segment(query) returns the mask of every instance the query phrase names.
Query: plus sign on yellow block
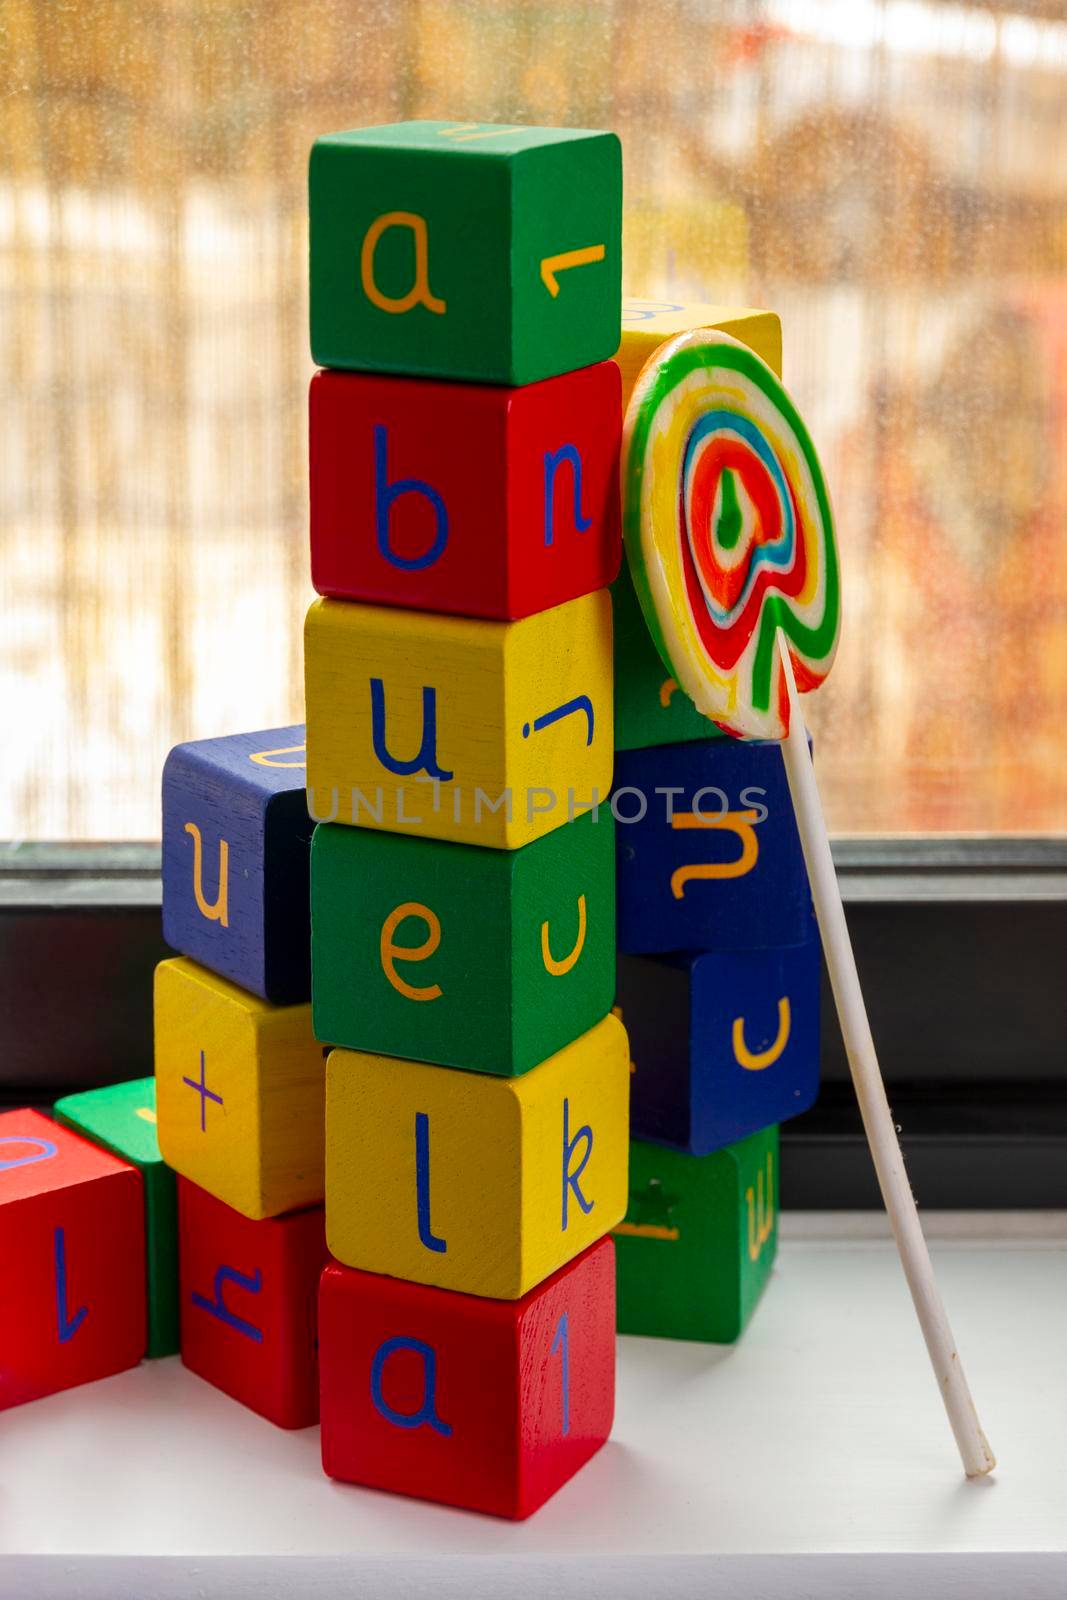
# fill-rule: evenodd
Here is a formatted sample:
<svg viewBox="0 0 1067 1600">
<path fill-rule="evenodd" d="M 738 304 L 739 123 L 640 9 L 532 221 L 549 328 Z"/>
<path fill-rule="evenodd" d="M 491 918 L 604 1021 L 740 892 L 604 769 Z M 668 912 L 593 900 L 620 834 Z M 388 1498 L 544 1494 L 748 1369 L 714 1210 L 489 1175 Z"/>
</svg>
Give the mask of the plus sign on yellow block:
<svg viewBox="0 0 1067 1600">
<path fill-rule="evenodd" d="M 155 1055 L 157 1134 L 163 1159 L 180 1174 L 253 1221 L 317 1203 L 323 1198 L 323 1127 L 325 1076 L 322 1047 L 312 1035 L 310 1005 L 272 1006 L 183 957 L 160 963 L 155 976 Z"/>
</svg>

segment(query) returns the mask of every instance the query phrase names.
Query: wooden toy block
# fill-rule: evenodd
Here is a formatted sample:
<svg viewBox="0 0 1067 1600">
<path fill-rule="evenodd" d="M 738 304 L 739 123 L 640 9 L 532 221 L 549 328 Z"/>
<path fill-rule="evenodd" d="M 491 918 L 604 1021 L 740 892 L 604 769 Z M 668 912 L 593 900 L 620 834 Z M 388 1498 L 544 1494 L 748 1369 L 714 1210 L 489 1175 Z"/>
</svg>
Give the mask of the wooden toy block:
<svg viewBox="0 0 1067 1600">
<path fill-rule="evenodd" d="M 770 1275 L 777 1247 L 778 1169 L 778 1129 L 771 1127 L 711 1155 L 694 1157 L 635 1140 L 630 1153 L 630 1202 L 625 1221 L 615 1231 L 617 1269 L 618 1331 L 622 1333 L 730 1344 L 742 1334 Z"/>
<path fill-rule="evenodd" d="M 595 131 L 432 121 L 417 121 L 326 135 L 313 145 L 309 173 L 311 340 L 313 358 L 319 365 L 457 378 L 507 385 L 526 384 L 610 358 L 620 339 L 622 150 L 615 134 Z"/>
<path fill-rule="evenodd" d="M 620 752 L 616 760 L 614 806 L 616 820 L 618 949 L 633 954 L 722 949 L 741 950 L 803 943 L 810 935 L 813 913 L 803 857 L 779 745 L 771 741 L 725 739 Z"/>
<path fill-rule="evenodd" d="M 439 1287 L 503 1299 L 517 1299 L 613 1227 L 625 1211 L 630 1057 L 624 1028 L 610 1014 L 584 1035 L 520 1078 L 503 1078 L 363 1053 L 332 1051 L 327 1071 L 327 1239 L 332 1254 L 345 1265 Z"/>
<path fill-rule="evenodd" d="M 615 849 L 611 813 L 606 807 L 595 816 L 589 812 L 518 851 L 500 851 L 327 824 L 317 827 L 312 847 L 313 1023 L 318 1038 L 351 1048 L 508 1076 L 524 1073 L 592 1027 L 610 1010 L 614 996 L 615 946 Z"/>
<path fill-rule="evenodd" d="M 661 661 L 642 613 L 628 567 L 625 561 L 612 588 L 614 623 L 614 733 L 616 750 L 628 750 L 660 745 L 728 737 L 698 710 Z"/>
<path fill-rule="evenodd" d="M 618 998 L 621 1018 L 628 1031 L 634 1068 L 631 1080 L 631 1131 L 634 1137 L 664 1142 L 701 1156 L 804 1112 L 816 1101 L 819 1084 L 820 945 L 814 933 L 804 945 L 774 949 L 696 953 L 674 957 L 619 957 Z"/>
<path fill-rule="evenodd" d="M 312 1034 L 310 1005 L 274 1007 L 182 957 L 159 963 L 155 978 L 155 1066 L 159 1145 L 165 1161 L 177 1172 L 250 1219 L 258 1220 L 323 1201 L 323 1129 L 325 1077 L 322 1047 Z"/>
<path fill-rule="evenodd" d="M 308 855 L 311 827 L 306 808 L 304 727 L 292 726 L 199 741 L 175 747 L 166 760 L 163 778 L 163 932 L 168 945 L 254 993 L 277 1003 L 295 1003 L 309 999 Z"/>
<path fill-rule="evenodd" d="M 615 748 L 626 750 L 720 736 L 714 725 L 698 711 L 659 657 L 640 608 L 625 561 L 613 589 L 615 624 Z M 725 331 L 757 352 L 781 376 L 781 323 L 776 313 L 638 299 L 623 299 L 621 344 L 615 358 L 621 372 L 624 410 L 640 370 L 666 339 L 694 327 L 712 327 Z"/>
<path fill-rule="evenodd" d="M 136 1366 L 145 1351 L 145 1267 L 144 1204 L 141 1176 L 132 1166 L 34 1111 L 21 1108 L 0 1115 L 0 1410 Z"/>
<path fill-rule="evenodd" d="M 318 1421 L 317 1306 L 318 1282 L 327 1259 L 322 1206 L 306 1209 L 281 1218 L 251 1221 L 183 1178 L 178 1183 L 180 1220 L 181 1356 L 186 1367 L 245 1406 L 284 1428 L 304 1428 Z"/>
<path fill-rule="evenodd" d="M 598 591 L 520 621 L 504 624 L 320 599 L 311 606 L 304 629 L 308 744 L 308 806 L 315 819 L 508 849 L 518 848 L 572 820 L 609 793 L 612 767 L 612 684 L 611 603 L 607 591 Z"/>
<path fill-rule="evenodd" d="M 699 328 L 711 328 L 727 333 L 756 352 L 780 378 L 782 373 L 782 337 L 780 317 L 775 313 L 764 310 L 631 298 L 623 298 L 621 342 L 615 356 L 622 380 L 622 406 L 625 411 L 640 371 L 662 343 L 680 333 Z"/>
<path fill-rule="evenodd" d="M 500 1301 L 427 1287 L 330 1264 L 322 1275 L 319 1312 L 323 1467 L 330 1477 L 516 1519 L 528 1517 L 566 1482 L 606 1441 L 612 1426 L 614 1406 L 615 1328 L 614 1261 L 611 1239 L 601 1240 L 520 1300 Z"/>
<path fill-rule="evenodd" d="M 619 475 L 620 406 L 618 368 L 610 361 L 517 389 L 328 371 L 316 373 L 310 387 L 310 507 L 312 582 L 326 596 L 495 619 L 519 619 L 607 585 L 616 576 L 620 564 Z"/>
<path fill-rule="evenodd" d="M 161 1158 L 156 1132 L 156 1085 L 152 1076 L 63 1097 L 54 1105 L 55 1120 L 122 1158 L 141 1173 L 145 1208 L 147 1320 L 147 1357 L 160 1357 L 176 1353 L 179 1347 L 177 1211 L 175 1175 Z"/>
</svg>

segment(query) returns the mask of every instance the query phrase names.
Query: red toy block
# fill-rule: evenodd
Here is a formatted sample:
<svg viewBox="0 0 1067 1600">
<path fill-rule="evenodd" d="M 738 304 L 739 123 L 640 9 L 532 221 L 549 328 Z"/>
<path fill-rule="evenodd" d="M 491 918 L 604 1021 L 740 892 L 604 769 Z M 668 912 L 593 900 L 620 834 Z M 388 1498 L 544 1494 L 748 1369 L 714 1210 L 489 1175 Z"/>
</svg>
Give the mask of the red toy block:
<svg viewBox="0 0 1067 1600">
<path fill-rule="evenodd" d="M 26 1109 L 0 1114 L 0 1409 L 119 1372 L 138 1363 L 146 1347 L 144 1204 L 141 1175 L 135 1168 L 34 1111 Z"/>
<path fill-rule="evenodd" d="M 494 619 L 518 619 L 608 585 L 618 573 L 621 551 L 618 475 L 621 423 L 619 371 L 611 361 L 527 386 L 508 388 L 330 371 L 316 373 L 310 387 L 310 485 L 312 580 L 320 595 Z"/>
<path fill-rule="evenodd" d="M 614 1411 L 615 1331 L 614 1250 L 606 1237 L 518 1301 L 491 1300 L 329 1264 L 322 1276 L 319 1310 L 323 1466 L 330 1477 L 516 1519 L 528 1517 L 571 1477 L 608 1439 Z"/>
<path fill-rule="evenodd" d="M 260 1221 L 248 1219 L 180 1176 L 178 1180 L 181 1319 L 181 1356 L 186 1367 L 254 1411 L 283 1428 L 305 1428 L 318 1420 L 318 1381 L 316 1351 L 317 1288 L 323 1265 L 327 1260 L 322 1206 Z"/>
</svg>

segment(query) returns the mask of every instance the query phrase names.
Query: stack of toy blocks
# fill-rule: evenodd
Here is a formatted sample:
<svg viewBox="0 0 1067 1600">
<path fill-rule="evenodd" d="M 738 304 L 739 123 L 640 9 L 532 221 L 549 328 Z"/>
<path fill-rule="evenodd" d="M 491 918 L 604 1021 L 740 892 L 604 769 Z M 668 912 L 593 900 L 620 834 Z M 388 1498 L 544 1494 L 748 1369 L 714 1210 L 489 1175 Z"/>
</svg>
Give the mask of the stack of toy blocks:
<svg viewBox="0 0 1067 1600">
<path fill-rule="evenodd" d="M 778 1123 L 809 1108 L 818 1089 L 820 951 L 799 839 L 778 744 L 719 736 L 668 675 L 651 641 L 626 569 L 615 584 L 615 811 L 618 847 L 618 1009 L 631 1037 L 632 1063 L 630 1209 L 617 1234 L 619 1331 L 727 1343 L 739 1337 L 769 1276 L 776 1249 Z M 716 327 L 749 345 L 780 375 L 782 332 L 774 314 L 638 300 L 625 302 L 619 362 L 626 405 L 638 373 L 662 341 L 689 328 Z"/>
<path fill-rule="evenodd" d="M 181 1355 L 188 1368 L 282 1427 L 304 1427 L 318 1418 L 315 1312 L 318 1280 L 326 1258 L 323 1215 L 325 1062 L 311 1028 L 308 889 L 310 831 L 304 785 L 304 729 L 288 727 L 188 743 L 170 752 L 163 775 L 163 922 L 165 939 L 183 954 L 158 966 L 155 987 L 156 1128 L 163 1157 L 178 1174 Z"/>
<path fill-rule="evenodd" d="M 513 1517 L 527 1516 L 593 1454 L 612 1425 L 615 1327 L 612 1230 L 627 1208 L 628 1052 L 624 1030 L 610 1013 L 614 994 L 614 839 L 606 801 L 613 763 L 611 583 L 620 561 L 617 477 L 620 430 L 619 337 L 621 174 L 619 142 L 611 134 L 422 121 L 320 138 L 310 165 L 312 351 L 310 412 L 313 604 L 305 635 L 309 807 L 316 818 L 311 867 L 314 1031 L 334 1047 L 327 1067 L 326 1228 L 333 1263 L 323 1275 L 319 1316 L 323 1463 L 330 1476 Z"/>
</svg>

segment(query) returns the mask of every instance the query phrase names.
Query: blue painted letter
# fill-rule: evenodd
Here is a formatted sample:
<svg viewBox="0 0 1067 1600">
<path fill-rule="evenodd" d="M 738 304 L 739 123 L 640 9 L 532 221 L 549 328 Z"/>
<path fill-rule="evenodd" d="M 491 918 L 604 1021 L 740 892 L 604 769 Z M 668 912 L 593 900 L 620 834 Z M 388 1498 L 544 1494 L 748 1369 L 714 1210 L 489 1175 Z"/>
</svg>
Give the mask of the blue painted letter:
<svg viewBox="0 0 1067 1600">
<path fill-rule="evenodd" d="M 375 468 L 375 510 L 377 543 L 381 555 L 394 566 L 406 571 L 423 570 L 436 562 L 444 551 L 448 537 L 448 510 L 441 495 L 428 484 L 418 479 L 402 479 L 390 485 L 388 481 L 388 429 L 378 424 L 374 428 Z M 419 494 L 429 502 L 435 517 L 435 534 L 433 542 L 422 556 L 407 558 L 395 553 L 390 542 L 390 518 L 393 503 L 405 494 Z"/>
<path fill-rule="evenodd" d="M 54 1257 L 56 1290 L 58 1338 L 60 1343 L 66 1343 L 75 1335 L 87 1316 L 87 1308 L 83 1306 L 70 1318 L 68 1314 L 67 1303 L 67 1280 L 65 1250 L 65 1230 L 58 1226 L 54 1231 Z"/>
<path fill-rule="evenodd" d="M 257 1267 L 252 1275 L 242 1274 L 232 1267 L 223 1264 L 216 1270 L 213 1285 L 214 1300 L 210 1300 L 195 1291 L 190 1294 L 192 1303 L 210 1314 L 243 1336 L 257 1343 L 263 1343 L 263 1331 L 252 1323 L 237 1316 L 225 1303 L 224 1287 L 227 1282 L 231 1282 L 250 1293 L 257 1294 L 262 1290 L 262 1270 Z"/>
<path fill-rule="evenodd" d="M 437 1416 L 435 1409 L 436 1353 L 432 1346 L 411 1337 L 393 1337 L 383 1342 L 375 1352 L 371 1372 L 371 1396 L 376 1409 L 389 1423 L 402 1428 L 410 1429 L 426 1424 L 444 1437 L 451 1436 L 452 1427 Z M 422 1358 L 424 1371 L 422 1403 L 416 1411 L 407 1413 L 397 1411 L 386 1402 L 382 1390 L 382 1378 L 385 1365 L 390 1356 L 400 1350 L 411 1350 Z"/>
<path fill-rule="evenodd" d="M 432 1231 L 430 1212 L 429 1166 L 429 1119 L 426 1113 L 418 1112 L 415 1118 L 417 1210 L 418 1235 L 421 1242 L 427 1249 L 440 1253 L 446 1252 L 448 1243 L 442 1238 L 436 1237 Z"/>
<path fill-rule="evenodd" d="M 551 1354 L 555 1354 L 558 1348 L 561 1356 L 561 1387 L 562 1435 L 566 1436 L 569 1431 L 569 1362 L 568 1339 L 568 1315 L 565 1311 L 560 1317 L 551 1347 Z"/>
<path fill-rule="evenodd" d="M 591 1127 L 587 1124 L 579 1128 L 571 1140 L 569 1136 L 569 1100 L 565 1097 L 563 1104 L 562 1219 L 562 1229 L 566 1231 L 568 1224 L 568 1200 L 571 1190 L 584 1214 L 590 1214 L 595 1201 L 585 1199 L 580 1187 L 580 1179 L 591 1155 L 593 1146 L 593 1135 Z M 571 1158 L 580 1140 L 585 1140 L 585 1148 L 575 1170 L 571 1172 Z"/>
<path fill-rule="evenodd" d="M 424 686 L 422 691 L 423 713 L 423 734 L 420 747 L 415 757 L 409 760 L 395 758 L 388 750 L 385 731 L 386 718 L 384 684 L 380 678 L 370 678 L 373 747 L 378 760 L 384 767 L 398 775 L 405 776 L 424 770 L 429 776 L 445 781 L 452 780 L 453 772 L 440 768 L 436 761 L 436 688 Z"/>
<path fill-rule="evenodd" d="M 544 456 L 544 542 L 546 547 L 553 545 L 554 531 L 554 514 L 555 480 L 557 469 L 565 462 L 571 465 L 573 476 L 573 517 L 576 530 L 580 533 L 588 530 L 591 525 L 591 518 L 582 515 L 581 505 L 582 467 L 580 454 L 573 444 L 565 444 L 555 452 L 546 452 Z"/>
<path fill-rule="evenodd" d="M 31 1136 L 14 1135 L 0 1137 L 0 1146 L 19 1145 L 35 1146 L 36 1150 L 32 1153 L 9 1159 L 0 1158 L 0 1172 L 32 1164 L 56 1157 L 58 1147 L 51 1141 Z"/>
</svg>

